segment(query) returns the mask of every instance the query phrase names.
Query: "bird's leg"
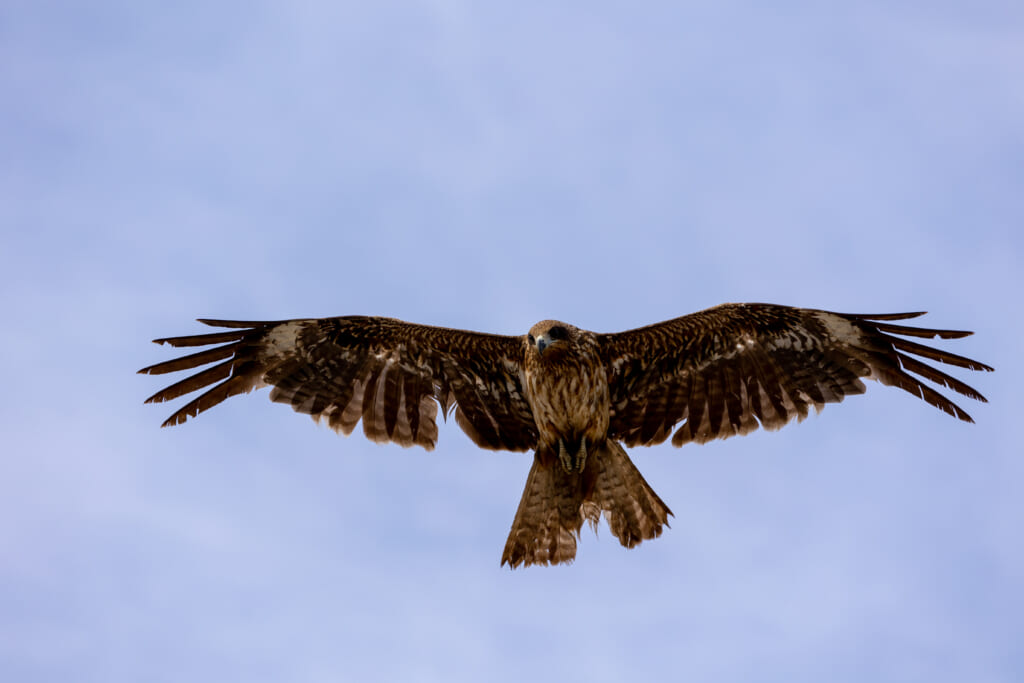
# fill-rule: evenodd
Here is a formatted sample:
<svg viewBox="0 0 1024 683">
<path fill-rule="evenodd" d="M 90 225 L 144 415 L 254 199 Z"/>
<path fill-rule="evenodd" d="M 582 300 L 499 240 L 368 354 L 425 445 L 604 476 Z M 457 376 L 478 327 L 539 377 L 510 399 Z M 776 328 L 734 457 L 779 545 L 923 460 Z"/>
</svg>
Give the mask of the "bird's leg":
<svg viewBox="0 0 1024 683">
<path fill-rule="evenodd" d="M 580 444 L 580 449 L 574 456 L 568 452 L 568 450 L 563 439 L 559 439 L 559 459 L 564 469 L 567 473 L 582 472 L 586 461 L 587 455 L 586 438 L 582 437 Z"/>
<path fill-rule="evenodd" d="M 563 467 L 567 473 L 571 473 L 573 470 L 573 464 L 572 459 L 565 446 L 564 440 L 560 438 L 559 441 L 559 459 Z"/>
</svg>

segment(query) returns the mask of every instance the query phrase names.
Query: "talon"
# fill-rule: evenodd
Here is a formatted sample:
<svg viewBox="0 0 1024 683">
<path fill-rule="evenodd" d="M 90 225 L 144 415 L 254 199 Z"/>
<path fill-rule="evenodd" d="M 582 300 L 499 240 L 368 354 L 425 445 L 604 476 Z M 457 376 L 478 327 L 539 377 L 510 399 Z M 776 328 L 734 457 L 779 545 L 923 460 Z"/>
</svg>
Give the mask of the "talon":
<svg viewBox="0 0 1024 683">
<path fill-rule="evenodd" d="M 563 440 L 559 438 L 559 459 L 563 467 L 567 473 L 571 473 L 573 470 L 572 464 L 572 459 L 570 455 L 567 451 Z"/>
<path fill-rule="evenodd" d="M 581 442 L 580 449 L 578 455 L 578 471 L 582 472 L 584 468 L 587 457 L 587 450 L 586 437 L 582 437 Z"/>
</svg>

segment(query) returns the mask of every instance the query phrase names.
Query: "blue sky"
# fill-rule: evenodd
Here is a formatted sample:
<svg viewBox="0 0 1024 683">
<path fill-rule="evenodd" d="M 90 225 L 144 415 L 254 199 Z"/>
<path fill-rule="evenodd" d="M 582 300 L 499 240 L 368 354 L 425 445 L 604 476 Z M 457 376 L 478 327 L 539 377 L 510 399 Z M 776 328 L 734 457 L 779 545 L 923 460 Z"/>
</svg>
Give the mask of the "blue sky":
<svg viewBox="0 0 1024 683">
<path fill-rule="evenodd" d="M 625 680 L 776 681 L 1016 681 L 1024 677 L 1023 457 L 1016 443 L 1024 244 L 1024 11 L 1014 2 L 869 3 L 824 7 L 814 3 L 565 3 L 289 3 L 7 3 L 0 11 L 0 293 L 3 303 L 0 492 L 0 676 L 11 681 Z M 598 331 L 619 331 L 728 301 L 767 301 L 845 311 L 930 310 L 924 324 L 978 332 L 945 347 L 996 366 L 996 374 L 965 376 L 991 403 L 967 405 L 977 425 L 960 423 L 904 393 L 878 386 L 797 426 L 700 447 L 633 449 L 634 461 L 676 515 L 664 537 L 626 552 L 607 531 L 584 534 L 574 566 L 509 572 L 497 564 L 529 467 L 528 455 L 479 451 L 450 423 L 433 453 L 341 438 L 259 395 L 234 399 L 180 428 L 157 428 L 172 408 L 141 403 L 164 382 L 133 371 L 171 356 L 148 339 L 202 331 L 194 317 L 265 319 L 366 313 L 513 335 L 550 316 Z"/>
</svg>

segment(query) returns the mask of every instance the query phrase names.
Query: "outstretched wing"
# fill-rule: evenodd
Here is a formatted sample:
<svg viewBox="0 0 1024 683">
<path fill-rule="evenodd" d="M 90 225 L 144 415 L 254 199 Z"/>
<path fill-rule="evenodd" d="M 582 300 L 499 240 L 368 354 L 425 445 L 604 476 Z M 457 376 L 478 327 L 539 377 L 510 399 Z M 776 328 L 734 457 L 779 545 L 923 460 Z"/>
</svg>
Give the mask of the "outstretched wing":
<svg viewBox="0 0 1024 683">
<path fill-rule="evenodd" d="M 218 363 L 154 394 L 146 402 L 166 401 L 214 385 L 168 418 L 162 426 L 178 425 L 228 398 L 267 385 L 274 386 L 269 398 L 327 422 L 332 429 L 349 435 L 361 418 L 365 435 L 374 442 L 394 442 L 403 446 L 420 445 L 429 450 L 436 446 L 438 406 L 445 418 L 454 404 L 456 422 L 480 447 L 518 451 L 533 449 L 538 436 L 530 408 L 523 392 L 520 364 L 524 343 L 521 337 L 502 336 L 412 324 L 390 318 L 353 316 L 332 318 L 258 322 L 199 320 L 205 324 L 229 330 L 209 334 L 158 339 L 154 342 L 179 347 L 222 345 L 139 370 L 147 374 L 163 374 Z"/>
<path fill-rule="evenodd" d="M 924 314 L 846 314 L 765 304 L 727 304 L 650 326 L 620 333 L 597 335 L 608 367 L 612 407 L 609 434 L 630 446 L 662 443 L 681 421 L 671 441 L 675 446 L 749 433 L 760 425 L 772 430 L 807 416 L 811 406 L 820 411 L 826 403 L 839 402 L 847 395 L 864 393 L 863 377 L 904 389 L 949 414 L 967 422 L 974 421 L 961 408 L 910 372 L 978 401 L 986 401 L 975 389 L 908 354 L 973 370 L 993 370 L 982 363 L 895 336 L 950 339 L 968 336 L 971 332 L 923 329 L 890 323 Z"/>
</svg>

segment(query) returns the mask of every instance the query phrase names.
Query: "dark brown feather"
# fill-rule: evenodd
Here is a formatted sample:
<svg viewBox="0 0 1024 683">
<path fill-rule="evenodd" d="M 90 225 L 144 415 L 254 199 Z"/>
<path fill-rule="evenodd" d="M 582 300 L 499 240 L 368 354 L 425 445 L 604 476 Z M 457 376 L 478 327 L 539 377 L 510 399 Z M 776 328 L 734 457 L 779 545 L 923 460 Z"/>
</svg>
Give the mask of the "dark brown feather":
<svg viewBox="0 0 1024 683">
<path fill-rule="evenodd" d="M 163 389 L 146 399 L 145 403 L 157 403 L 172 400 L 186 394 L 191 393 L 209 385 L 231 376 L 233 364 L 231 360 L 204 370 L 194 375 L 189 376 Z"/>
<path fill-rule="evenodd" d="M 991 367 L 978 362 L 943 350 L 937 349 L 904 339 L 887 335 L 881 335 L 896 349 L 931 359 L 942 363 L 979 371 L 993 371 Z"/>
<path fill-rule="evenodd" d="M 193 368 L 233 356 L 235 352 L 233 345 L 228 344 L 190 354 L 179 358 L 152 365 L 138 372 L 144 374 L 164 374 Z"/>
<path fill-rule="evenodd" d="M 901 352 L 973 370 L 992 370 L 988 365 L 892 335 L 949 339 L 964 337 L 970 332 L 917 328 L 883 322 L 917 317 L 923 313 L 875 314 L 845 314 L 764 304 L 727 304 L 655 325 L 615 334 L 598 335 L 609 374 L 612 415 L 608 435 L 630 445 L 650 445 L 664 440 L 668 429 L 676 429 L 672 441 L 675 446 L 748 433 L 759 425 L 775 430 L 793 419 L 802 420 L 814 409 L 864 391 L 863 377 L 902 388 L 960 420 L 971 421 L 970 416 L 953 402 L 907 373 L 912 373 L 974 399 L 984 400 L 981 394 L 965 383 Z"/>
<path fill-rule="evenodd" d="M 205 346 L 215 344 L 219 344 L 234 341 L 241 339 L 251 332 L 251 330 L 243 330 L 239 331 L 186 336 L 155 339 L 153 342 L 159 344 L 166 344 L 173 347 Z"/>
<path fill-rule="evenodd" d="M 318 419 L 325 418 L 332 428 L 348 434 L 360 419 L 367 437 L 378 442 L 394 441 L 404 446 L 417 444 L 431 449 L 437 441 L 436 410 L 427 406 L 439 403 L 444 414 L 457 403 L 457 423 L 482 447 L 527 451 L 536 444 L 536 430 L 517 368 L 523 342 L 521 337 L 509 337 L 411 324 L 388 318 L 351 316 L 335 318 L 262 322 L 245 322 L 202 319 L 202 323 L 229 328 L 234 331 L 155 340 L 175 346 L 197 346 L 228 341 L 232 343 L 147 367 L 139 372 L 157 374 L 195 368 L 210 362 L 225 361 L 174 384 L 151 396 L 149 402 L 170 400 L 218 382 L 222 382 L 176 412 L 164 425 L 180 424 L 233 395 L 272 384 L 271 399 Z"/>
<path fill-rule="evenodd" d="M 216 405 L 232 396 L 249 392 L 260 385 L 258 372 L 251 362 L 237 364 L 233 369 L 234 375 L 200 395 L 178 410 L 162 423 L 162 427 L 172 426 L 184 423 L 190 417 L 195 417 L 200 413 Z M 216 382 L 216 378 L 209 381 Z"/>
</svg>

